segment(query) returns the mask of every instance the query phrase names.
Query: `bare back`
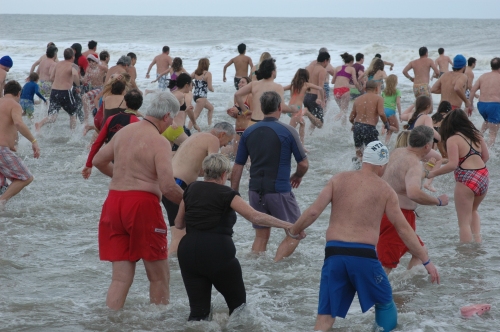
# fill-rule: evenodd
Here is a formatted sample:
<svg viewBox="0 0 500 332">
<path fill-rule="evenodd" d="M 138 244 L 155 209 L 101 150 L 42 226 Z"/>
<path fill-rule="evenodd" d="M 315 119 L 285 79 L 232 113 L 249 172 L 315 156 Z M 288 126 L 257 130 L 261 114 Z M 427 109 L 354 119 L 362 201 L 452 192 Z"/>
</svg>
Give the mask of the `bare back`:
<svg viewBox="0 0 500 332">
<path fill-rule="evenodd" d="M 444 55 L 440 55 L 436 60 L 435 62 L 440 72 L 443 73 L 449 72 L 449 64 L 452 63 L 450 57 Z"/>
<path fill-rule="evenodd" d="M 343 172 L 334 176 L 327 186 L 333 190 L 329 226 L 326 233 L 326 241 L 334 240 L 348 242 L 355 242 L 376 245 L 378 241 L 380 230 L 380 223 L 387 204 L 392 194 L 394 199 L 396 199 L 396 195 L 387 183 L 375 174 L 359 171 L 353 171 L 349 172 Z"/>
<path fill-rule="evenodd" d="M 57 90 L 70 90 L 73 85 L 73 73 L 76 71 L 73 66 L 73 62 L 69 60 L 65 60 L 56 64 L 52 73 L 51 78 L 53 77 L 52 89 Z"/>
<path fill-rule="evenodd" d="M 422 179 L 422 167 L 419 159 L 417 155 L 408 151 L 406 148 L 398 148 L 391 152 L 389 160 L 382 178 L 384 180 L 392 187 L 398 196 L 399 204 L 402 209 L 413 210 L 417 207 L 417 203 L 408 198 L 406 189 L 407 179 L 414 179 L 415 176 L 419 177 L 420 185 L 421 187 Z"/>
<path fill-rule="evenodd" d="M 167 140 L 157 132 L 153 125 L 145 121 L 131 124 L 125 127 L 115 134 L 113 138 L 109 144 L 112 144 L 114 161 L 113 174 L 110 184 L 110 190 L 129 191 L 136 190 L 150 192 L 156 194 L 160 199 L 161 193 L 158 181 L 158 171 L 157 167 L 159 158 L 164 159 L 167 166 L 170 162 L 171 156 L 171 147 Z"/>
<path fill-rule="evenodd" d="M 216 136 L 215 136 L 210 133 L 203 132 L 201 133 L 196 133 L 192 135 L 182 143 L 172 159 L 172 164 L 174 177 L 181 179 L 187 184 L 194 182 L 199 176 L 203 160 L 208 154 L 217 152 L 219 148 L 219 141 Z"/>
<path fill-rule="evenodd" d="M 110 68 L 109 69 L 106 74 L 105 78 L 105 82 L 108 82 L 110 78 L 113 74 L 117 74 L 128 73 L 127 69 L 125 66 L 119 65 L 117 65 Z"/>
<path fill-rule="evenodd" d="M 384 101 L 382 97 L 372 92 L 367 93 L 362 95 L 356 99 L 353 105 L 353 109 L 350 117 L 354 116 L 354 122 L 369 124 L 375 126 L 378 124 L 379 116 L 383 119 L 386 118 L 383 105 Z"/>
<path fill-rule="evenodd" d="M 172 59 L 167 53 L 163 53 L 155 57 L 157 73 L 161 73 L 169 69 L 172 63 Z"/>
<path fill-rule="evenodd" d="M 37 72 L 39 75 L 40 80 L 45 81 L 49 81 L 50 79 L 50 75 L 51 71 L 55 66 L 57 63 L 53 60 L 55 59 L 46 58 L 45 59 L 41 61 L 37 69 Z"/>
<path fill-rule="evenodd" d="M 453 106 L 460 108 L 462 105 L 463 101 L 457 93 L 456 88 L 463 93 L 464 97 L 467 83 L 467 76 L 460 72 L 449 72 L 444 74 L 440 77 L 441 83 L 441 101 L 448 101 Z"/>
<path fill-rule="evenodd" d="M 87 69 L 86 74 L 83 79 L 84 83 L 90 84 L 92 87 L 96 87 L 101 86 L 104 84 L 104 79 L 106 75 L 106 71 L 104 71 L 101 67 L 96 64 L 94 65 L 90 65 Z"/>
<path fill-rule="evenodd" d="M 480 90 L 480 94 L 479 101 L 484 102 L 500 102 L 500 70 L 496 70 L 489 73 L 484 74 L 480 76 L 474 87 L 477 87 L 475 91 Z"/>
<path fill-rule="evenodd" d="M 248 71 L 249 67 L 252 68 L 252 62 L 251 58 L 245 55 L 241 54 L 232 59 L 234 64 L 236 73 L 235 74 L 236 77 L 248 77 Z"/>
<path fill-rule="evenodd" d="M 9 147 L 12 151 L 16 151 L 16 146 L 18 139 L 18 131 L 13 121 L 13 113 L 16 112 L 21 116 L 22 112 L 21 105 L 12 98 L 8 97 L 0 98 L 0 146 Z"/>
<path fill-rule="evenodd" d="M 325 68 L 316 62 L 316 64 L 312 66 L 308 66 L 306 69 L 308 70 L 309 74 L 309 83 L 320 86 L 323 86 L 327 72 Z"/>
<path fill-rule="evenodd" d="M 424 58 L 420 58 L 411 62 L 411 68 L 413 69 L 415 78 L 414 79 L 414 84 L 428 84 L 430 80 L 430 71 L 432 67 L 436 68 L 433 60 L 429 58 L 425 57 Z"/>
<path fill-rule="evenodd" d="M 280 95 L 282 100 L 284 100 L 284 89 L 282 85 L 275 83 L 273 79 L 263 79 L 259 81 L 253 81 L 250 83 L 252 87 L 251 94 L 252 92 L 252 119 L 259 120 L 263 120 L 264 116 L 261 109 L 260 98 L 264 92 L 271 91 L 275 91 Z"/>
</svg>

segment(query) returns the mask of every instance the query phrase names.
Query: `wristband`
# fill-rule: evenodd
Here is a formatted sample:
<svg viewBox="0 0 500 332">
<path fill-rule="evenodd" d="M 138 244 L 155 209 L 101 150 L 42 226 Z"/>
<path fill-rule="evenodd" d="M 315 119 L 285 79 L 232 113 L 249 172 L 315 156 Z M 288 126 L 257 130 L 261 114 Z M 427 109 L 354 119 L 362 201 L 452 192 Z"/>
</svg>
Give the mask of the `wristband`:
<svg viewBox="0 0 500 332">
<path fill-rule="evenodd" d="M 430 257 L 427 262 L 423 263 L 423 266 L 427 266 L 431 261 L 430 262 Z"/>
<path fill-rule="evenodd" d="M 32 144 L 38 141 L 37 140 L 36 138 L 32 141 L 31 142 Z"/>
<path fill-rule="evenodd" d="M 438 196 L 437 200 L 438 198 L 439 204 L 436 206 L 442 206 L 442 202 L 440 198 Z"/>
<path fill-rule="evenodd" d="M 429 162 L 428 162 L 425 164 L 431 167 L 434 167 L 436 165 Z"/>
<path fill-rule="evenodd" d="M 300 234 L 294 235 L 291 234 L 290 229 L 287 229 L 285 230 L 287 235 L 293 239 L 299 239 L 300 236 L 298 235 Z"/>
</svg>

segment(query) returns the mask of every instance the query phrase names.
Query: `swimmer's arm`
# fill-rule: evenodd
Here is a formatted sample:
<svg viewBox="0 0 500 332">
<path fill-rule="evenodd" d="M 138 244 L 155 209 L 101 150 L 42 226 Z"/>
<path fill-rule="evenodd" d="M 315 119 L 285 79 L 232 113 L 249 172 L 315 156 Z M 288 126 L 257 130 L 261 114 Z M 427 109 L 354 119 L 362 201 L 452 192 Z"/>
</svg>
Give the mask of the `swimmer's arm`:
<svg viewBox="0 0 500 332">
<path fill-rule="evenodd" d="M 253 62 L 251 58 L 249 56 L 248 59 L 249 57 L 249 61 L 248 65 L 250 69 L 250 73 L 252 69 L 254 65 L 253 66 Z"/>
<path fill-rule="evenodd" d="M 377 111 L 380 118 L 384 124 L 388 121 L 386 114 L 385 116 L 384 105 L 384 101 L 382 97 L 379 97 L 377 101 Z"/>
<path fill-rule="evenodd" d="M 479 78 L 474 84 L 470 91 L 470 95 L 469 99 L 471 104 L 472 105 L 476 94 L 479 89 L 480 91 L 480 86 L 481 78 Z"/>
<path fill-rule="evenodd" d="M 155 57 L 149 66 L 146 74 L 146 78 L 149 78 L 150 72 L 152 68 L 156 63 L 157 60 L 156 57 Z"/>
<path fill-rule="evenodd" d="M 171 157 L 171 149 L 168 140 L 162 139 L 158 149 L 159 152 L 155 154 L 154 160 L 155 164 L 156 172 L 158 176 L 158 180 L 161 192 L 167 199 L 176 204 L 180 204 L 182 200 L 183 195 L 183 191 L 175 182 L 173 173 Z"/>
<path fill-rule="evenodd" d="M 469 100 L 467 98 L 465 94 L 464 87 L 467 83 L 467 79 L 465 75 L 462 76 L 464 77 L 462 77 L 455 82 L 454 89 L 455 93 L 459 96 L 462 101 L 464 101 L 466 107 L 469 107 L 471 104 Z"/>
<path fill-rule="evenodd" d="M 433 124 L 432 118 L 430 116 L 426 116 L 424 121 L 424 125 L 425 125 L 432 129 L 434 134 L 433 135 L 434 139 L 438 140 L 436 141 L 441 141 L 441 137 L 439 133 L 434 129 Z"/>
<path fill-rule="evenodd" d="M 434 62 L 434 61 L 431 60 L 431 66 L 434 71 L 435 75 L 435 77 L 439 77 L 440 73 L 439 69 L 438 68 Z"/>
<path fill-rule="evenodd" d="M 212 75 L 209 71 L 208 73 L 207 71 L 206 76 L 207 74 L 206 79 L 208 87 L 208 90 L 212 92 L 214 92 L 214 90 L 212 84 Z"/>
<path fill-rule="evenodd" d="M 47 102 L 45 98 L 43 97 L 39 91 L 39 87 L 37 84 L 35 87 L 35 94 L 46 103 Z"/>
<path fill-rule="evenodd" d="M 250 82 L 250 83 L 241 88 L 242 89 L 237 90 L 234 96 L 235 100 L 237 105 L 244 105 L 244 97 L 250 93 L 252 92 L 252 86 L 253 82 Z M 240 106 L 240 108 L 242 107 L 244 106 Z"/>
<path fill-rule="evenodd" d="M 236 195 L 231 202 L 230 207 L 235 211 L 243 217 L 251 222 L 260 226 L 264 226 L 280 228 L 289 228 L 293 225 L 291 223 L 283 221 L 272 216 L 264 213 L 259 212 L 254 209 L 238 195 Z"/>
<path fill-rule="evenodd" d="M 397 108 L 400 119 L 400 121 L 402 120 L 401 117 L 402 113 L 401 115 L 401 98 L 399 95 L 396 99 Z"/>
<path fill-rule="evenodd" d="M 319 91 L 320 96 L 321 94 L 321 99 L 324 100 L 325 100 L 324 92 L 324 88 L 310 83 L 306 83 L 306 87 L 309 89 L 313 89 Z"/>
<path fill-rule="evenodd" d="M 280 95 L 281 99 L 281 111 L 284 113 L 295 113 L 297 109 L 293 109 L 287 105 L 284 101 L 284 91 L 282 86 L 280 85 L 279 84 L 278 89 L 280 91 L 275 91 Z"/>
<path fill-rule="evenodd" d="M 394 64 L 390 62 L 386 61 L 384 61 L 384 65 L 390 66 L 390 70 L 392 71 Z"/>
<path fill-rule="evenodd" d="M 385 213 L 390 221 L 396 229 L 401 239 L 408 248 L 411 253 L 423 262 L 428 262 L 429 260 L 429 256 L 426 249 L 421 245 L 415 232 L 411 227 L 404 216 L 399 206 L 398 198 L 395 192 L 391 190 L 390 196 L 387 201 L 385 209 Z M 439 285 L 440 278 L 436 268 L 431 261 L 424 266 L 431 276 L 431 282 L 433 283 L 436 281 Z"/>
<path fill-rule="evenodd" d="M 336 76 L 337 76 L 337 72 L 336 71 L 334 75 L 332 75 L 332 77 L 331 84 L 335 84 Z"/>
<path fill-rule="evenodd" d="M 22 109 L 20 105 L 16 104 L 13 108 L 11 112 L 11 114 L 12 120 L 15 126 L 19 133 L 31 142 L 32 142 L 36 139 L 35 138 L 31 133 L 29 129 L 22 119 Z"/>
<path fill-rule="evenodd" d="M 52 82 L 54 82 L 56 69 L 56 66 L 52 66 L 50 70 L 50 76 L 49 80 Z"/>
<path fill-rule="evenodd" d="M 288 91 L 291 90 L 291 84 L 287 85 L 283 87 L 284 89 L 284 91 Z"/>
<path fill-rule="evenodd" d="M 239 191 L 239 186 L 243 170 L 244 165 L 240 165 L 235 163 L 233 166 L 231 173 L 231 188 L 236 191 Z"/>
<path fill-rule="evenodd" d="M 354 119 L 355 119 L 357 114 L 356 109 L 356 102 L 354 102 L 352 108 L 352 110 L 349 116 L 349 120 L 353 125 L 354 123 Z"/>
<path fill-rule="evenodd" d="M 408 72 L 408 71 L 413 68 L 412 67 L 413 62 L 410 62 L 403 70 L 403 75 L 411 81 L 413 82 L 414 80 L 414 78 L 409 75 Z"/>
<path fill-rule="evenodd" d="M 321 85 L 324 81 L 325 82 L 326 75 L 327 75 L 326 71 L 321 71 L 319 74 L 318 79 L 318 81 Z"/>
<path fill-rule="evenodd" d="M 487 146 L 485 142 L 483 137 L 480 138 L 481 146 L 481 157 L 484 163 L 488 163 L 487 162 L 489 159 L 489 151 Z"/>
<path fill-rule="evenodd" d="M 94 166 L 102 173 L 110 177 L 113 177 L 113 165 L 112 161 L 114 160 L 114 139 L 113 139 L 96 153 L 92 161 L 93 166 Z"/>
<path fill-rule="evenodd" d="M 454 138 L 449 138 L 446 142 L 446 148 L 448 156 L 448 164 L 442 165 L 439 169 L 433 170 L 429 172 L 428 178 L 431 178 L 454 171 L 458 167 L 459 159 L 459 152 L 458 145 Z"/>
<path fill-rule="evenodd" d="M 168 74 L 171 70 L 171 68 L 166 69 L 168 70 L 163 71 L 163 72 L 158 74 L 158 77 L 152 82 L 155 82 L 161 77 L 164 75 Z"/>
<path fill-rule="evenodd" d="M 453 63 L 450 57 L 447 57 L 448 59 L 449 64 L 453 66 Z"/>
<path fill-rule="evenodd" d="M 78 71 L 73 68 L 72 69 L 72 75 L 74 84 L 78 87 L 80 86 L 80 76 L 78 72 Z"/>
<path fill-rule="evenodd" d="M 185 229 L 186 225 L 185 224 L 185 218 L 184 220 L 185 212 L 185 205 L 183 200 L 182 200 L 179 206 L 179 209 L 177 215 L 175 219 L 175 227 L 178 229 Z"/>
<path fill-rule="evenodd" d="M 230 60 L 224 65 L 223 70 L 223 81 L 226 82 L 226 71 L 229 66 L 233 64 L 233 60 L 234 58 Z"/>
<path fill-rule="evenodd" d="M 439 78 L 433 85 L 431 89 L 431 93 L 436 94 L 441 94 L 441 78 Z"/>
<path fill-rule="evenodd" d="M 305 159 L 298 163 L 297 164 L 296 172 L 290 177 L 290 181 L 292 188 L 297 188 L 299 187 L 303 177 L 306 173 L 308 169 L 309 164 L 307 159 Z"/>
<path fill-rule="evenodd" d="M 413 201 L 419 204 L 424 205 L 439 205 L 439 201 L 437 198 L 427 194 L 421 189 L 422 170 L 420 162 L 414 166 L 409 169 L 408 170 L 405 176 L 406 192 L 408 198 Z"/>
<path fill-rule="evenodd" d="M 312 224 L 320 216 L 323 211 L 331 202 L 333 198 L 333 180 L 331 179 L 326 185 L 320 193 L 317 198 L 311 206 L 305 210 L 299 218 L 295 223 L 290 229 L 290 233 L 293 235 L 298 234 L 304 230 Z"/>
<path fill-rule="evenodd" d="M 335 68 L 329 64 L 326 68 L 327 73 L 333 76 L 335 75 Z"/>
<path fill-rule="evenodd" d="M 32 72 L 34 72 L 35 68 L 40 64 L 43 57 L 42 55 L 32 66 L 30 70 L 30 74 Z"/>
<path fill-rule="evenodd" d="M 361 92 L 363 89 L 363 87 L 361 83 L 356 77 L 356 72 L 354 68 L 352 67 L 351 66 L 352 70 L 352 78 L 353 82 L 357 89 Z"/>
<path fill-rule="evenodd" d="M 401 120 L 406 121 L 408 121 L 411 117 L 413 113 L 414 108 L 414 104 L 411 104 L 401 115 Z"/>
</svg>

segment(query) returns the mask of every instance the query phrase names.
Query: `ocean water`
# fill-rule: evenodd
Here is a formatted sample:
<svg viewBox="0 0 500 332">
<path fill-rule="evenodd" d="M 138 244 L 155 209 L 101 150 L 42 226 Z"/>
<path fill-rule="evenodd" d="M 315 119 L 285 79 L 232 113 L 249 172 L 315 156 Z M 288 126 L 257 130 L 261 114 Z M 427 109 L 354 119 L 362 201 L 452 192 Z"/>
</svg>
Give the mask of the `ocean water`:
<svg viewBox="0 0 500 332">
<path fill-rule="evenodd" d="M 148 284 L 142 263 L 138 263 L 135 279 L 123 310 L 114 313 L 105 307 L 105 298 L 111 275 L 111 264 L 98 259 L 97 228 L 101 207 L 106 196 L 109 179 L 95 170 L 86 182 L 79 175 L 87 156 L 90 136 L 82 137 L 82 127 L 70 132 L 66 113 L 62 111 L 56 123 L 44 128 L 38 139 L 42 154 L 39 160 L 32 159 L 30 143 L 21 138 L 18 152 L 34 175 L 36 180 L 11 201 L 4 212 L 0 212 L 0 331 L 311 331 L 314 324 L 329 208 L 308 230 L 308 236 L 292 256 L 277 264 L 271 261 L 284 234 L 273 229 L 267 254 L 255 257 L 250 251 L 254 233 L 249 222 L 239 217 L 233 238 L 237 248 L 247 291 L 248 306 L 229 318 L 224 299 L 213 290 L 214 318 L 212 322 L 188 323 L 189 305 L 176 258 L 171 257 L 171 304 L 167 306 L 149 305 Z M 288 84 L 297 70 L 314 60 L 320 47 L 328 47 L 334 66 L 341 65 L 340 53 L 364 53 L 367 63 L 376 52 L 395 64 L 393 72 L 399 77 L 403 108 L 414 100 L 409 82 L 400 74 L 407 62 L 418 57 L 418 47 L 427 46 L 431 57 L 437 57 L 437 48 L 444 47 L 450 57 L 459 53 L 477 58 L 476 77 L 489 70 L 489 60 L 499 52 L 495 42 L 499 38 L 500 20 L 343 19 L 289 18 L 233 18 L 0 15 L 0 57 L 8 53 L 15 62 L 7 78 L 23 82 L 31 66 L 44 52 L 48 41 L 55 42 L 60 51 L 77 41 L 85 47 L 90 38 L 98 41 L 98 51 L 106 49 L 111 53 L 111 65 L 122 55 L 131 51 L 137 54 L 138 86 L 143 89 L 156 87 L 145 76 L 148 65 L 165 44 L 171 47 L 171 55 L 181 57 L 187 70 L 193 72 L 200 57 L 210 57 L 215 92 L 208 97 L 215 107 L 215 121 L 233 121 L 224 113 L 235 92 L 232 81 L 234 67 L 228 68 L 228 82 L 222 82 L 222 67 L 236 53 L 236 47 L 241 41 L 247 43 L 247 54 L 257 63 L 261 53 L 268 50 L 276 59 L 278 71 L 277 83 Z M 441 274 L 441 285 L 431 285 L 423 266 L 407 272 L 408 255 L 390 277 L 399 313 L 398 331 L 498 331 L 500 236 L 498 226 L 499 205 L 498 172 L 500 165 L 497 148 L 490 150 L 490 190 L 480 209 L 484 243 L 480 245 L 460 245 L 453 199 L 454 181 L 451 174 L 437 178 L 434 183 L 439 192 L 450 195 L 450 205 L 446 207 L 418 207 L 417 229 Z M 310 167 L 301 185 L 295 192 L 302 212 L 312 203 L 328 179 L 336 173 L 350 169 L 354 149 L 350 130 L 332 121 L 339 108 L 331 101 L 325 116 L 325 127 L 305 137 Z M 363 315 L 356 298 L 346 319 L 337 319 L 334 331 L 369 331 L 374 318 L 373 310 Z M 460 318 L 459 307 L 473 303 L 491 303 L 491 313 L 469 319 Z M 241 184 L 242 197 L 247 198 L 248 172 L 244 172 Z M 46 105 L 38 105 L 35 112 L 35 121 L 46 115 Z M 476 111 L 471 120 L 478 126 L 483 122 Z M 208 129 L 203 113 L 201 123 L 204 130 Z M 33 122 L 25 120 L 33 131 Z"/>
</svg>

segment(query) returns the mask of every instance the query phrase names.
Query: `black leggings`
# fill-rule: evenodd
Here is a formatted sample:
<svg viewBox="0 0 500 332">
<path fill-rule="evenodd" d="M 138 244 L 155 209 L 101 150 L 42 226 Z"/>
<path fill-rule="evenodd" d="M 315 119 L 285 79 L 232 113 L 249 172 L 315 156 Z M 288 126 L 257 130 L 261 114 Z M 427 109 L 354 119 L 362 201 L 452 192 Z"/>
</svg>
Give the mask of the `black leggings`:
<svg viewBox="0 0 500 332">
<path fill-rule="evenodd" d="M 242 277 L 241 266 L 235 256 L 236 250 L 231 237 L 227 235 L 205 232 L 190 232 L 181 239 L 178 249 L 178 259 L 181 272 L 189 300 L 191 311 L 188 320 L 193 321 L 205 320 L 209 318 L 211 303 L 211 296 L 212 284 L 223 295 L 228 306 L 230 315 L 237 308 L 246 302 L 246 293 Z"/>
</svg>

